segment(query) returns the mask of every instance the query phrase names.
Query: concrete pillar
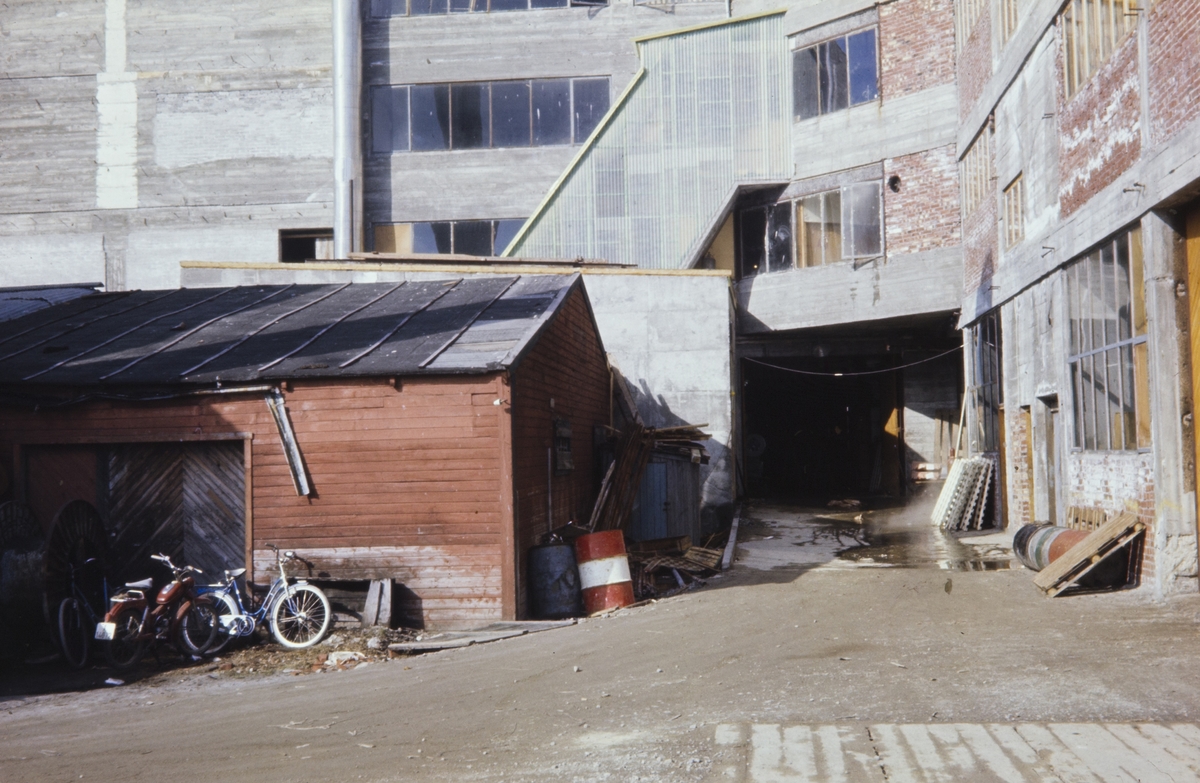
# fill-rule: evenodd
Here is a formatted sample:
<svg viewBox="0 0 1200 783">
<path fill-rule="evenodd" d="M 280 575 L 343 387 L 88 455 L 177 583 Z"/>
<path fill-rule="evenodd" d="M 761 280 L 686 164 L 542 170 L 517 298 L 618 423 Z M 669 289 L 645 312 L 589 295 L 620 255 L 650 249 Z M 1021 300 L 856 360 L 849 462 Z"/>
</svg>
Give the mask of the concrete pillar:
<svg viewBox="0 0 1200 783">
<path fill-rule="evenodd" d="M 334 257 L 340 259 L 362 249 L 362 124 L 361 120 L 362 70 L 362 16 L 360 0 L 333 0 L 334 161 Z"/>
<path fill-rule="evenodd" d="M 1156 552 L 1154 593 L 1159 597 L 1174 593 L 1196 591 L 1198 563 L 1192 414 L 1186 281 L 1186 258 L 1183 237 L 1161 214 L 1151 212 L 1141 221 L 1146 303 L 1148 319 L 1149 368 L 1152 417 L 1151 425 L 1154 459 L 1155 503 L 1154 545 Z"/>
</svg>

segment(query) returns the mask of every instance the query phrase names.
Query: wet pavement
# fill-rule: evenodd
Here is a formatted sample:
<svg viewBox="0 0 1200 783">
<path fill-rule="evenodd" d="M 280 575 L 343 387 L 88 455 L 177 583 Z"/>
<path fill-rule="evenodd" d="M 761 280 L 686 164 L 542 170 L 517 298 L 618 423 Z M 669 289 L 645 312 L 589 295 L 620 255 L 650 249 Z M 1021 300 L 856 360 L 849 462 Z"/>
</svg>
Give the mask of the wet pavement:
<svg viewBox="0 0 1200 783">
<path fill-rule="evenodd" d="M 896 507 L 853 509 L 811 507 L 751 501 L 743 510 L 739 527 L 737 564 L 755 570 L 867 568 L 936 568 L 949 571 L 992 571 L 1019 567 L 1012 554 L 1012 531 L 986 530 L 947 534 L 929 520 L 936 494 L 928 493 Z"/>
</svg>

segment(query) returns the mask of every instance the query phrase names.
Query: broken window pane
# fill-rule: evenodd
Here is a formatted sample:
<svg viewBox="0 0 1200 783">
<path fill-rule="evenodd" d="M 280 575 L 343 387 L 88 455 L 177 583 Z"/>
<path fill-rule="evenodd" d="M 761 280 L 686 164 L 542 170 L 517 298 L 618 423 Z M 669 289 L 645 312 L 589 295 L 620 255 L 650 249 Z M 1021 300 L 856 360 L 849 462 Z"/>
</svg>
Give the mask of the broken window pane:
<svg viewBox="0 0 1200 783">
<path fill-rule="evenodd" d="M 451 222 L 437 222 L 435 223 L 412 223 L 412 252 L 428 254 L 445 254 L 451 252 Z"/>
<path fill-rule="evenodd" d="M 378 153 L 408 150 L 408 88 L 403 86 L 372 87 L 371 93 L 372 103 L 371 109 L 372 151 Z"/>
<path fill-rule="evenodd" d="M 798 258 L 797 267 L 810 267 L 824 264 L 824 223 L 822 211 L 824 200 L 821 194 L 801 198 L 796 203 L 796 223 Z"/>
<path fill-rule="evenodd" d="M 502 253 L 516 236 L 526 221 L 523 219 L 508 219 L 496 221 L 494 248 L 493 255 L 498 255 Z"/>
<path fill-rule="evenodd" d="M 447 0 L 410 0 L 410 14 L 414 16 L 421 15 L 426 15 L 447 14 Z"/>
<path fill-rule="evenodd" d="M 842 221 L 845 232 L 849 234 L 850 244 L 845 255 L 852 258 L 864 258 L 880 255 L 882 251 L 880 196 L 881 191 L 878 183 L 859 183 L 844 189 L 847 197 L 842 202 Z"/>
<path fill-rule="evenodd" d="M 456 84 L 451 87 L 452 122 L 452 149 L 471 149 L 490 146 L 490 127 L 488 89 L 488 84 Z"/>
<path fill-rule="evenodd" d="M 578 144 L 584 142 L 595 128 L 608 110 L 609 106 L 609 80 L 605 78 L 577 79 L 573 81 L 574 93 L 574 141 Z"/>
<path fill-rule="evenodd" d="M 532 82 L 533 132 L 533 144 L 539 146 L 571 143 L 570 81 L 562 78 L 562 80 L 540 80 Z"/>
<path fill-rule="evenodd" d="M 758 274 L 762 269 L 765 258 L 766 210 L 761 208 L 743 210 L 739 215 L 738 227 L 740 251 L 740 276 L 744 278 Z"/>
<path fill-rule="evenodd" d="M 528 82 L 496 82 L 492 86 L 493 146 L 502 147 L 529 146 L 531 142 L 531 117 L 530 88 Z"/>
<path fill-rule="evenodd" d="M 454 223 L 453 230 L 454 242 L 454 253 L 477 256 L 490 256 L 492 252 L 492 221 L 459 221 Z"/>
<path fill-rule="evenodd" d="M 792 268 L 793 239 L 790 202 L 776 204 L 769 209 L 767 236 L 768 271 L 780 271 Z"/>
<path fill-rule="evenodd" d="M 793 53 L 794 116 L 802 120 L 817 116 L 820 112 L 820 104 L 818 84 L 818 47 L 809 47 Z"/>
<path fill-rule="evenodd" d="M 846 39 L 840 38 L 820 45 L 821 60 L 820 69 L 821 107 L 823 113 L 848 108 L 848 68 L 846 48 Z"/>
<path fill-rule="evenodd" d="M 825 263 L 830 263 L 839 260 L 843 257 L 842 248 L 843 244 L 842 239 L 843 234 L 841 222 L 841 192 L 836 190 L 825 193 L 823 198 L 824 202 L 823 213 L 825 222 L 824 235 L 824 255 Z"/>
<path fill-rule="evenodd" d="M 850 68 L 849 76 L 850 86 L 850 105 L 856 105 L 876 99 L 878 95 L 877 62 L 875 44 L 875 29 L 868 29 L 847 37 Z"/>
<path fill-rule="evenodd" d="M 412 150 L 444 150 L 449 148 L 450 139 L 449 116 L 449 89 L 447 85 L 415 85 L 410 88 Z"/>
</svg>

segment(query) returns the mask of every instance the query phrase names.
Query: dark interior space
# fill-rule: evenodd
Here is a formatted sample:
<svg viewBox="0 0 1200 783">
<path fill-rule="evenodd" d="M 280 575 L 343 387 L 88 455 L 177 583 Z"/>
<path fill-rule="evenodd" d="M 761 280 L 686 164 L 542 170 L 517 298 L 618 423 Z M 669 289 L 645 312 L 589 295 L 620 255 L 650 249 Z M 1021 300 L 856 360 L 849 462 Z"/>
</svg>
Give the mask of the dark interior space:
<svg viewBox="0 0 1200 783">
<path fill-rule="evenodd" d="M 895 357 L 874 357 L 802 357 L 743 360 L 744 448 L 746 491 L 752 497 L 807 499 L 900 494 L 902 488 L 898 433 L 901 402 L 897 372 L 850 375 L 893 367 Z"/>
</svg>

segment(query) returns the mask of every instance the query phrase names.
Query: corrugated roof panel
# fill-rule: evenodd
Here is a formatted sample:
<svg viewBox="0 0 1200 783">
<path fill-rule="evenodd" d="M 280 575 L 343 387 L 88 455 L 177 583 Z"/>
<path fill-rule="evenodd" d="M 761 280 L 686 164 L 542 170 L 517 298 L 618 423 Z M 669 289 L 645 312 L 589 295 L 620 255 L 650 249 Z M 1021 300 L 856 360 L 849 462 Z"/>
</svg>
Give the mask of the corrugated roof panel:
<svg viewBox="0 0 1200 783">
<path fill-rule="evenodd" d="M 792 170 L 790 138 L 789 54 L 782 13 L 745 19 L 639 42 L 643 71 L 597 133 L 504 254 L 537 257 L 595 257 L 646 268 L 682 268 L 700 251 L 706 229 L 717 219 L 738 185 L 788 180 Z"/>
</svg>

